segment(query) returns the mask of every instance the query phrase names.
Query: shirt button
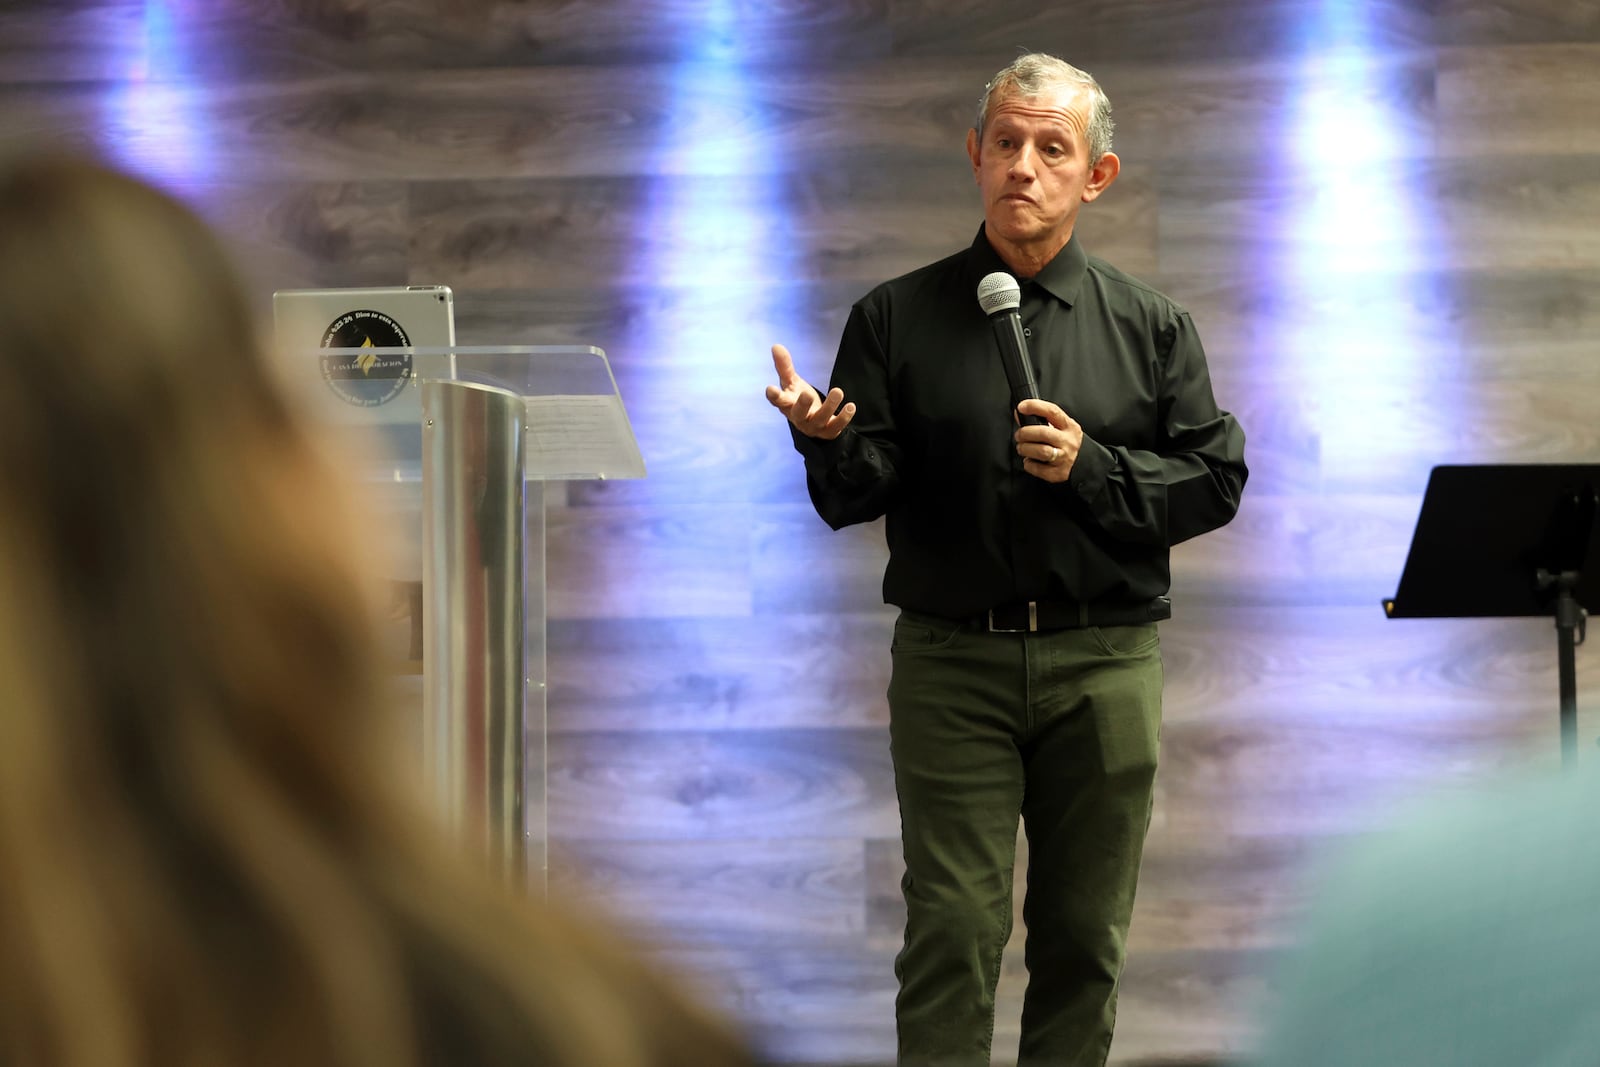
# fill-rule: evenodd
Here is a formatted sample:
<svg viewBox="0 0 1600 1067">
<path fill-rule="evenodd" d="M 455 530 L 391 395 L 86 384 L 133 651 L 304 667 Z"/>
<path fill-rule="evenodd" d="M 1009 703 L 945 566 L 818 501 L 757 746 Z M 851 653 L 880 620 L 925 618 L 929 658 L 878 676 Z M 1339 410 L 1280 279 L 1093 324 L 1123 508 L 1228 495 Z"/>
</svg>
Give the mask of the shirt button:
<svg viewBox="0 0 1600 1067">
<path fill-rule="evenodd" d="M 1023 334 L 1025 338 L 1031 338 L 1032 334 L 1031 327 L 1024 327 Z"/>
</svg>

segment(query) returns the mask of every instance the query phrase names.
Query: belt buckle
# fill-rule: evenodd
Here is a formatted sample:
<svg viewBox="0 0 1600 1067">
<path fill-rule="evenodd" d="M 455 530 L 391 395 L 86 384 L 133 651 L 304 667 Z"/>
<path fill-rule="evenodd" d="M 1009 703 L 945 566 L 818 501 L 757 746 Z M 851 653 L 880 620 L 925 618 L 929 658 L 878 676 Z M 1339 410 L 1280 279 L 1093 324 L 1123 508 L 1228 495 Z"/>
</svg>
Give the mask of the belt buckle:
<svg viewBox="0 0 1600 1067">
<path fill-rule="evenodd" d="M 1002 627 L 996 626 L 994 618 L 994 609 L 990 609 L 987 614 L 988 628 L 989 632 L 1004 633 L 1038 632 L 1037 603 L 1031 600 L 1027 603 L 1028 613 L 1028 627 Z"/>
</svg>

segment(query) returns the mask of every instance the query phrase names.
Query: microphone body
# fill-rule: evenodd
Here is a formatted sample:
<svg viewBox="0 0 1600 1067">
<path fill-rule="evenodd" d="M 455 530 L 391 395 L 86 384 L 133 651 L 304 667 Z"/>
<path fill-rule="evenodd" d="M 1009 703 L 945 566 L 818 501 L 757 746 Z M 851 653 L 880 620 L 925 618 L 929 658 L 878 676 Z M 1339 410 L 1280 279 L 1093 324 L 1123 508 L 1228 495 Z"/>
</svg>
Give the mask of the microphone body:
<svg viewBox="0 0 1600 1067">
<path fill-rule="evenodd" d="M 989 315 L 1009 387 L 1012 412 L 1023 399 L 1040 397 L 1020 316 L 1020 286 L 1013 277 L 1004 272 L 992 272 L 980 281 L 977 292 L 980 307 Z M 1048 420 L 1036 415 L 1020 415 L 1021 425 L 1046 425 Z"/>
</svg>

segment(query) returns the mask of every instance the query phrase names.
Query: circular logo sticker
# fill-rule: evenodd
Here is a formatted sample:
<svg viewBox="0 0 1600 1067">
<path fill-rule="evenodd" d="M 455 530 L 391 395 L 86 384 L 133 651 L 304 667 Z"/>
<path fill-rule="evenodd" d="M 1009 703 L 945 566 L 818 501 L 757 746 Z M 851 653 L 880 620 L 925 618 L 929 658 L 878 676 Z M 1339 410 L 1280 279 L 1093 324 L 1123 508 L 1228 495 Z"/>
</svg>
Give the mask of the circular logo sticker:
<svg viewBox="0 0 1600 1067">
<path fill-rule="evenodd" d="M 322 356 L 322 373 L 330 389 L 345 402 L 359 407 L 376 407 L 390 402 L 403 392 L 412 379 L 413 367 L 411 354 L 384 350 L 411 346 L 409 338 L 399 324 L 388 315 L 372 310 L 353 310 L 334 320 L 325 331 L 321 348 L 361 348 L 366 352 Z"/>
</svg>

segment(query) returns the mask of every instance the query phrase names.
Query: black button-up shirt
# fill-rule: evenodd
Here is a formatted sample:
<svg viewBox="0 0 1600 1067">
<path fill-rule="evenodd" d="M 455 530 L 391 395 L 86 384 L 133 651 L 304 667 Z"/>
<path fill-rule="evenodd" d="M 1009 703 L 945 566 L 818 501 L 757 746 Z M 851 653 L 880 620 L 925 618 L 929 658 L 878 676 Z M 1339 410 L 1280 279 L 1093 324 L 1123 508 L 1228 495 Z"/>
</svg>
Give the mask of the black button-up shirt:
<svg viewBox="0 0 1600 1067">
<path fill-rule="evenodd" d="M 805 461 L 810 495 L 820 515 L 835 529 L 887 515 L 888 563 L 882 587 L 886 603 L 952 618 L 975 616 L 999 605 L 1034 599 L 1127 606 L 1146 602 L 1169 591 L 1169 546 L 1228 523 L 1237 510 L 1246 477 L 1242 429 L 1215 401 L 1201 344 L 1188 313 L 1164 295 L 1084 252 L 1075 237 L 1034 279 L 1022 282 L 1022 315 L 1041 396 L 1057 404 L 1082 426 L 1085 439 L 1068 481 L 1052 484 L 1025 473 L 1015 447 L 1010 393 L 993 331 L 975 296 L 979 280 L 990 271 L 1007 270 L 981 231 L 969 249 L 879 286 L 853 306 L 830 380 L 857 409 L 853 423 L 833 442 L 792 435 Z"/>
</svg>

